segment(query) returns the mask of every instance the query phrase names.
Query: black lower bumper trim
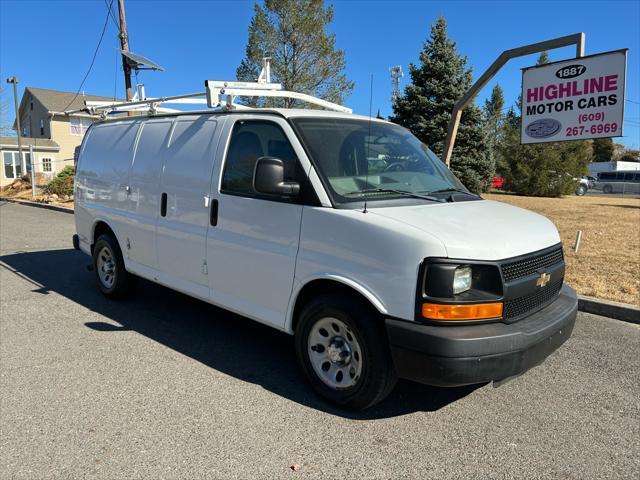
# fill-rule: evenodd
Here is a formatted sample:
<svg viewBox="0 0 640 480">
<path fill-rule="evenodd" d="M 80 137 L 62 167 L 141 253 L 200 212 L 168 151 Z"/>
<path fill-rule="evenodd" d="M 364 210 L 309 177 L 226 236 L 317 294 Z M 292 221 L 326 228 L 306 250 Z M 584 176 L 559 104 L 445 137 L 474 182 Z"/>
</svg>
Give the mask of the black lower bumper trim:
<svg viewBox="0 0 640 480">
<path fill-rule="evenodd" d="M 479 325 L 453 326 L 433 326 L 388 319 L 386 323 L 394 362 L 398 376 L 422 383 L 439 386 L 457 386 L 496 381 L 518 375 L 541 363 L 570 337 L 577 314 L 577 298 L 574 290 L 565 285 L 556 300 L 546 307 L 532 315 L 513 324 L 496 323 Z"/>
</svg>

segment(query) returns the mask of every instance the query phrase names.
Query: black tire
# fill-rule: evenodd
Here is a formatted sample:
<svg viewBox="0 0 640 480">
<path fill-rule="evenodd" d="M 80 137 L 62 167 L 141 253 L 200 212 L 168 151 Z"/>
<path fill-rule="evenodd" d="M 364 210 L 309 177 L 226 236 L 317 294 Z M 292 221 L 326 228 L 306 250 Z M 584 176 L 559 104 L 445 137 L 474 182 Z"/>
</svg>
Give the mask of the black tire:
<svg viewBox="0 0 640 480">
<path fill-rule="evenodd" d="M 98 237 L 93 249 L 93 266 L 97 285 L 100 290 L 106 297 L 113 298 L 121 298 L 129 291 L 129 287 L 131 283 L 131 275 L 126 271 L 121 250 L 117 241 L 111 234 L 103 234 Z M 105 250 L 110 252 L 111 258 L 112 271 L 111 282 L 105 280 L 104 275 L 102 278 L 100 270 L 104 273 L 103 267 L 106 259 Z"/>
<path fill-rule="evenodd" d="M 300 366 L 306 377 L 317 393 L 331 402 L 347 408 L 361 410 L 369 407 L 383 400 L 393 389 L 397 380 L 383 323 L 379 320 L 379 314 L 366 304 L 343 295 L 324 295 L 309 302 L 301 312 L 295 334 L 296 355 Z M 358 357 L 361 369 L 355 384 L 346 388 L 333 388 L 324 382 L 315 371 L 310 359 L 311 351 L 309 343 L 309 336 L 315 324 L 320 321 L 326 321 L 327 318 L 337 319 L 348 327 L 350 333 L 354 336 L 361 351 Z"/>
<path fill-rule="evenodd" d="M 611 185 L 605 185 L 603 188 L 603 192 L 607 194 L 613 193 L 612 192 L 613 190 Z"/>
<path fill-rule="evenodd" d="M 587 192 L 587 188 L 583 185 L 580 185 L 576 190 L 575 194 L 578 196 L 583 196 Z"/>
</svg>

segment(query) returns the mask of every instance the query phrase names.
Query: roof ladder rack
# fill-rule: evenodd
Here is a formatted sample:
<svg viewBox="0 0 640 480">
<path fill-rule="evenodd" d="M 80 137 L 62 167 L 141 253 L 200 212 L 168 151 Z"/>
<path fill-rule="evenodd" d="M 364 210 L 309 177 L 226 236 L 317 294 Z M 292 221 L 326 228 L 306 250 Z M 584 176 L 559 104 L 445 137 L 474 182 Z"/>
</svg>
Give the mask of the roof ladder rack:
<svg viewBox="0 0 640 480">
<path fill-rule="evenodd" d="M 234 103 L 235 97 L 282 98 L 288 98 L 298 100 L 330 110 L 347 113 L 352 113 L 352 109 L 306 94 L 283 90 L 281 84 L 270 82 L 270 58 L 263 58 L 263 68 L 256 82 L 205 80 L 206 92 L 165 97 L 151 98 L 137 101 L 117 102 L 112 103 L 95 101 L 85 101 L 86 108 L 77 110 L 65 111 L 67 115 L 82 112 L 100 116 L 104 119 L 108 114 L 129 111 L 147 111 L 150 116 L 159 113 L 172 113 L 181 111 L 171 108 L 161 107 L 162 104 L 206 104 L 211 108 L 219 108 L 224 111 L 245 110 L 254 110 L 254 108 Z"/>
</svg>

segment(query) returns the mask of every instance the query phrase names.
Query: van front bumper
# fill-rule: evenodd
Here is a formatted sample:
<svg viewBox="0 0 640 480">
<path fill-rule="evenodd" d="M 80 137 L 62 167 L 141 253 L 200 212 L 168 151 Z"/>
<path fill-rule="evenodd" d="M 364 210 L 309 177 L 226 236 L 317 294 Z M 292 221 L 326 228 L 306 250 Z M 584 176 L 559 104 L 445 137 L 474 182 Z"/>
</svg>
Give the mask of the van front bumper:
<svg viewBox="0 0 640 480">
<path fill-rule="evenodd" d="M 540 364 L 569 338 L 576 320 L 578 304 L 575 290 L 564 284 L 558 298 L 544 308 L 523 319 L 512 324 L 499 322 L 476 325 L 454 326 L 433 326 L 387 318 L 386 325 L 397 376 L 426 384 L 440 386 L 459 386 L 503 380 L 523 373 Z"/>
</svg>

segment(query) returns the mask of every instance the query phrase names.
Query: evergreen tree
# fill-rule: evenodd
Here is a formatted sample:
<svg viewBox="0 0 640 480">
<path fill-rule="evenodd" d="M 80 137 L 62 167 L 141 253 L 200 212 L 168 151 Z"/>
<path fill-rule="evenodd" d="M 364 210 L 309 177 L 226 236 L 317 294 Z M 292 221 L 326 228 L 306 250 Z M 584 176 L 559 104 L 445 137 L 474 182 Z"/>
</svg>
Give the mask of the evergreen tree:
<svg viewBox="0 0 640 480">
<path fill-rule="evenodd" d="M 549 63 L 549 56 L 547 51 L 542 51 L 539 56 L 536 64 L 539 65 L 543 65 Z"/>
<path fill-rule="evenodd" d="M 467 59 L 458 54 L 455 43 L 448 38 L 446 20 L 441 16 L 432 26 L 430 36 L 424 44 L 420 56 L 420 65 L 410 64 L 409 70 L 412 83 L 406 87 L 403 95 L 399 96 L 393 104 L 393 114 L 391 120 L 407 128 L 438 155 L 442 156 L 449 122 L 454 105 L 471 86 L 473 72 L 467 66 Z M 477 192 L 490 183 L 495 169 L 491 156 L 487 155 L 486 132 L 483 126 L 482 111 L 475 105 L 469 105 L 463 111 L 451 161 L 452 170 L 469 189 Z"/>
<path fill-rule="evenodd" d="M 254 4 L 254 15 L 249 27 L 249 36 L 245 56 L 236 72 L 237 79 L 244 81 L 256 81 L 262 67 L 263 57 L 271 57 L 271 80 L 282 84 L 284 89 L 308 94 L 340 104 L 353 91 L 354 84 L 346 78 L 344 73 L 345 65 L 345 51 L 335 49 L 335 35 L 327 33 L 326 29 L 333 18 L 333 6 L 324 7 L 323 0 L 265 0 L 263 5 Z M 288 108 L 299 105 L 294 99 L 272 100 Z M 248 102 L 255 105 L 261 103 L 254 100 Z"/>
<path fill-rule="evenodd" d="M 612 138 L 598 138 L 593 140 L 592 149 L 592 162 L 606 162 L 612 160 L 614 152 L 614 144 Z"/>
<path fill-rule="evenodd" d="M 492 90 L 491 95 L 485 102 L 483 110 L 487 141 L 487 151 L 496 165 L 496 171 L 501 174 L 505 171 L 506 167 L 504 160 L 500 156 L 497 147 L 501 142 L 502 125 L 504 118 L 503 110 L 504 108 L 504 94 L 502 89 L 497 83 Z"/>
</svg>

